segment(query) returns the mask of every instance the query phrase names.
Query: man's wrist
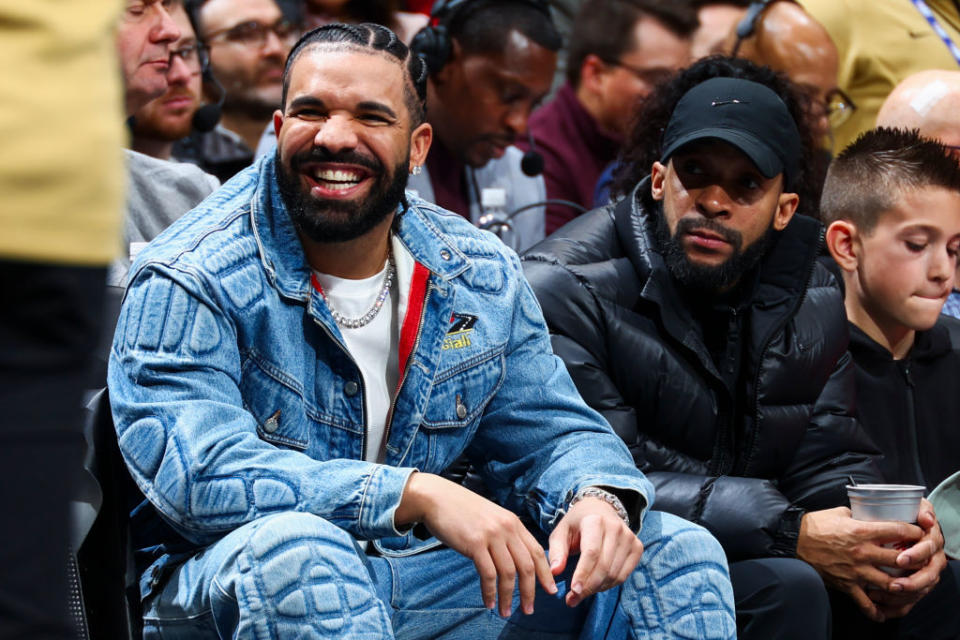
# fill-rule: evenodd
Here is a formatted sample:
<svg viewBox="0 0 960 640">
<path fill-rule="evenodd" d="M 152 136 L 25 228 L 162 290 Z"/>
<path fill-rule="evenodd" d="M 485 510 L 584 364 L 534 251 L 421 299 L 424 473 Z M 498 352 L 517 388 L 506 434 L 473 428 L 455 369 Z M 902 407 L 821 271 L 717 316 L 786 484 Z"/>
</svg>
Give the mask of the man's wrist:
<svg viewBox="0 0 960 640">
<path fill-rule="evenodd" d="M 631 524 L 630 517 L 621 500 L 614 494 L 599 487 L 591 486 L 580 489 L 571 500 L 569 506 L 572 507 L 581 500 L 588 497 L 600 499 L 610 505 L 628 528 Z"/>
</svg>

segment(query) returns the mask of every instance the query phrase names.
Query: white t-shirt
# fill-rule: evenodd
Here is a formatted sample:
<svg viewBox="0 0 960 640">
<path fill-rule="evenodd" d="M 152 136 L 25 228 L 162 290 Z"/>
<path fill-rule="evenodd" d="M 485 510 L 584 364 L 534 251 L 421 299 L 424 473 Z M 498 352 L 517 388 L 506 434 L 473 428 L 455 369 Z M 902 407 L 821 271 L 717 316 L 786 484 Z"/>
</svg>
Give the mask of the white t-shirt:
<svg viewBox="0 0 960 640">
<path fill-rule="evenodd" d="M 388 416 L 399 379 L 399 338 L 408 300 L 414 264 L 413 258 L 396 238 L 390 236 L 396 269 L 393 285 L 380 310 L 372 321 L 363 327 L 355 328 L 339 327 L 347 349 L 360 370 L 364 388 L 366 434 L 364 460 L 382 463 L 385 457 L 385 436 Z M 386 262 L 383 269 L 372 277 L 358 280 L 341 278 L 314 271 L 329 305 L 345 317 L 352 318 L 363 316 L 374 304 L 383 287 L 387 271 Z"/>
</svg>

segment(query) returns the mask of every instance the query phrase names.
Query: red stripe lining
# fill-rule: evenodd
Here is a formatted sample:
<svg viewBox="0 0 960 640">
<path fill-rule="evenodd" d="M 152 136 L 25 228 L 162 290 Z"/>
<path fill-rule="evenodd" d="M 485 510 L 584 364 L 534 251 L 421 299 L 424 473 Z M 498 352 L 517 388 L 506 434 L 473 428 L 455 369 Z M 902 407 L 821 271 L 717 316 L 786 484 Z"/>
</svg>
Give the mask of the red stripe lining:
<svg viewBox="0 0 960 640">
<path fill-rule="evenodd" d="M 397 387 L 398 391 L 402 382 L 407 363 L 414 347 L 419 329 L 425 301 L 426 290 L 430 272 L 427 268 L 418 262 L 415 262 L 405 317 L 401 330 L 399 344 L 399 368 L 400 376 Z"/>
</svg>

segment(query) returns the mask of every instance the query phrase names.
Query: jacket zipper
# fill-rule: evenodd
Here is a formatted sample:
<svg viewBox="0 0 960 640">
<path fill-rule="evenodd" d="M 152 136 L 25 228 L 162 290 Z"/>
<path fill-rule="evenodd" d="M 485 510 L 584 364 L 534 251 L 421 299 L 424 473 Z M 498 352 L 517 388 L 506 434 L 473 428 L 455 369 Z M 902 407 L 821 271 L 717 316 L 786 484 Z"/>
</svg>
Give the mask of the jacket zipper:
<svg viewBox="0 0 960 640">
<path fill-rule="evenodd" d="M 407 376 L 413 357 L 419 346 L 428 304 L 431 292 L 434 288 L 433 284 L 428 284 L 425 294 L 418 324 L 416 336 L 408 358 L 404 366 L 404 370 L 389 408 L 386 424 L 384 438 L 384 443 L 388 442 L 391 430 L 395 407 L 403 385 L 406 380 Z"/>
<path fill-rule="evenodd" d="M 753 401 L 754 427 L 749 435 L 745 434 L 744 456 L 738 469 L 742 475 L 747 473 L 748 459 L 751 455 L 756 439 L 760 421 L 759 389 L 763 360 L 774 336 L 793 316 L 806 298 L 813 272 L 816 268 L 817 260 L 824 242 L 825 232 L 821 226 L 813 257 L 810 261 L 805 280 L 806 284 L 802 295 L 797 298 L 789 313 L 784 316 L 784 320 L 776 325 L 763 341 L 757 362 L 757 370 L 754 382 L 753 392 Z"/>
<path fill-rule="evenodd" d="M 915 386 L 910 371 L 910 360 L 905 360 L 902 370 L 907 383 L 907 402 L 908 428 L 911 440 L 912 448 L 911 457 L 916 475 L 917 482 L 925 486 L 926 482 L 919 459 L 919 441 L 916 422 L 915 409 Z"/>
</svg>

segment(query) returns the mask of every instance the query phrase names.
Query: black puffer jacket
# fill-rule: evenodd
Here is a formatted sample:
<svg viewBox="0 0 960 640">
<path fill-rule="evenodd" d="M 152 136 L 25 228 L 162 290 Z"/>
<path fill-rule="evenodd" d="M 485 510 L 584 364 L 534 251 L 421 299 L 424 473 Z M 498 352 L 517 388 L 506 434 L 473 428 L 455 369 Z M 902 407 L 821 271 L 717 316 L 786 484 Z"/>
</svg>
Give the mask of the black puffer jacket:
<svg viewBox="0 0 960 640">
<path fill-rule="evenodd" d="M 699 326 L 683 303 L 652 238 L 657 207 L 649 198 L 649 180 L 644 180 L 630 197 L 615 205 L 584 214 L 535 247 L 523 257 L 525 272 L 539 299 L 553 337 L 553 349 L 563 359 L 586 402 L 602 413 L 629 446 L 637 464 L 657 486 L 655 507 L 703 524 L 721 541 L 730 559 L 794 555 L 802 513 L 847 504 L 845 489 L 848 474 L 860 481 L 881 481 L 874 463 L 875 449 L 853 417 L 854 373 L 847 349 L 848 331 L 841 294 L 832 277 L 816 261 L 822 227 L 815 220 L 797 215 L 763 259 L 754 294 L 747 308 L 741 375 L 748 388 L 741 390 L 742 424 L 729 425 L 733 401 L 704 344 Z"/>
</svg>

